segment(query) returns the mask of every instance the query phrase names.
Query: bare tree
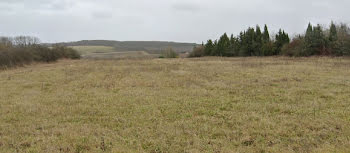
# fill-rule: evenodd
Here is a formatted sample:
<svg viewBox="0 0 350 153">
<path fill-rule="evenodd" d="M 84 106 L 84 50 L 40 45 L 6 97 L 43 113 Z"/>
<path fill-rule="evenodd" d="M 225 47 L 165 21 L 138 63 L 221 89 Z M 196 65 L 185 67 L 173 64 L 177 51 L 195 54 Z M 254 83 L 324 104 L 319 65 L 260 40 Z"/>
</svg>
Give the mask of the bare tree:
<svg viewBox="0 0 350 153">
<path fill-rule="evenodd" d="M 18 36 L 14 38 L 13 39 L 13 44 L 17 46 L 24 47 L 35 45 L 40 43 L 40 39 L 35 37 L 27 36 Z"/>
<path fill-rule="evenodd" d="M 0 44 L 5 47 L 9 47 L 13 46 L 13 38 L 9 37 L 0 37 Z"/>
</svg>

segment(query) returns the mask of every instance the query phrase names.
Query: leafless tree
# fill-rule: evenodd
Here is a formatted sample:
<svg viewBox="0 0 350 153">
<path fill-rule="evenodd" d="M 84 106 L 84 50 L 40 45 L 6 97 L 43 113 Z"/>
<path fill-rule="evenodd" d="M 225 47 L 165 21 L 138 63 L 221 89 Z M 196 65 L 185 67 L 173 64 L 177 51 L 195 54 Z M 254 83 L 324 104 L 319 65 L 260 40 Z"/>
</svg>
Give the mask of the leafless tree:
<svg viewBox="0 0 350 153">
<path fill-rule="evenodd" d="M 13 44 L 17 46 L 24 47 L 25 47 L 38 44 L 40 43 L 40 39 L 36 38 L 37 37 L 25 36 L 16 36 L 18 37 L 14 37 L 13 40 Z"/>
<path fill-rule="evenodd" d="M 9 47 L 13 46 L 13 38 L 9 37 L 0 37 L 0 44 L 5 47 Z"/>
</svg>

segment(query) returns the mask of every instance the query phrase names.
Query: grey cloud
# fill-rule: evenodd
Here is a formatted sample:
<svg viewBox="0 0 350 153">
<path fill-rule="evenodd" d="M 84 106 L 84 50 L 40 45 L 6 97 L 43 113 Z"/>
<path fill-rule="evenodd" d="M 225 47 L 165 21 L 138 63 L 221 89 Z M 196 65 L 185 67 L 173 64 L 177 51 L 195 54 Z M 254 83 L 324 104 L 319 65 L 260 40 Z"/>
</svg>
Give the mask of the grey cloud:
<svg viewBox="0 0 350 153">
<path fill-rule="evenodd" d="M 200 4 L 193 3 L 183 2 L 181 3 L 176 3 L 172 5 L 172 8 L 176 10 L 184 11 L 188 11 L 192 12 L 197 11 L 201 9 L 200 6 Z"/>
<path fill-rule="evenodd" d="M 347 22 L 350 22 L 350 10 L 346 7 L 350 6 L 350 1 L 346 0 L 295 0 L 291 1 L 271 0 L 218 0 L 214 1 L 210 0 L 154 0 L 150 1 L 140 0 L 30 0 L 0 0 L 0 35 L 34 35 L 39 36 L 45 41 L 53 42 L 58 41 L 68 41 L 84 39 L 103 39 L 126 40 L 157 40 L 178 41 L 199 42 L 204 41 L 210 38 L 216 38 L 224 32 L 236 34 L 250 26 L 268 24 L 272 33 L 282 27 L 291 34 L 303 32 L 308 22 L 317 23 L 327 25 L 331 20 Z"/>
<path fill-rule="evenodd" d="M 109 19 L 113 17 L 113 14 L 110 12 L 97 11 L 92 13 L 92 17 L 96 19 Z"/>
<path fill-rule="evenodd" d="M 70 8 L 74 5 L 74 1 L 70 0 L 30 0 L 32 1 L 24 0 L 1 0 L 0 2 L 0 6 L 6 7 L 7 9 L 12 10 L 28 12 L 29 11 L 39 11 L 37 12 L 44 11 L 64 11 Z"/>
<path fill-rule="evenodd" d="M 70 1 L 56 1 L 52 3 L 51 3 L 48 5 L 50 9 L 61 10 L 65 10 L 70 8 L 74 6 L 74 2 Z"/>
</svg>

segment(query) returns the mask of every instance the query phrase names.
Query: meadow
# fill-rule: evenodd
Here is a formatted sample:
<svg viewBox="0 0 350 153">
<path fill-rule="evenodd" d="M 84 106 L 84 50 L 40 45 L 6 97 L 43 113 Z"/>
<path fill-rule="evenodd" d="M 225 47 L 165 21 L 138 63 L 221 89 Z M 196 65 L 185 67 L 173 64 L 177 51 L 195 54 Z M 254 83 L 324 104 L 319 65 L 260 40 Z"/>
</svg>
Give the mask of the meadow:
<svg viewBox="0 0 350 153">
<path fill-rule="evenodd" d="M 167 152 L 171 153 L 180 152 L 200 153 L 256 152 L 350 152 L 350 58 L 315 57 L 305 58 L 271 57 L 224 58 L 216 57 L 188 59 L 131 59 L 109 60 L 64 60 L 48 64 L 36 64 L 0 71 L 0 152 L 144 152 L 149 153 Z"/>
<path fill-rule="evenodd" d="M 69 47 L 74 49 L 78 51 L 81 55 L 93 54 L 100 53 L 107 53 L 116 52 L 116 49 L 114 47 L 106 46 L 69 46 Z"/>
<path fill-rule="evenodd" d="M 160 56 L 160 54 L 150 54 L 144 51 L 124 51 L 122 52 L 116 52 L 98 53 L 90 53 L 92 54 L 83 55 L 83 58 L 88 59 L 97 59 L 101 60 L 106 59 L 114 60 L 119 59 L 135 59 L 156 58 Z"/>
<path fill-rule="evenodd" d="M 116 49 L 116 48 L 108 46 L 69 46 L 69 48 L 72 48 L 78 51 L 82 56 L 82 58 L 87 59 L 104 59 L 102 60 L 109 59 L 126 59 L 124 58 L 131 59 L 136 59 L 153 58 L 158 57 L 161 55 L 159 54 L 151 54 L 145 51 L 121 51 Z"/>
</svg>

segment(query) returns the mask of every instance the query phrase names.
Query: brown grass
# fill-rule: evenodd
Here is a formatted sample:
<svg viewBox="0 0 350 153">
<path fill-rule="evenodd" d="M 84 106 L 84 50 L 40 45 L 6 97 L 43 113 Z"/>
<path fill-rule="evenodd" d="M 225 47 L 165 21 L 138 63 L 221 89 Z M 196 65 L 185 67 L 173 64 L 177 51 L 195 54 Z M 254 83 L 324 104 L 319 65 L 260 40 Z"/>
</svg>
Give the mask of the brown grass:
<svg viewBox="0 0 350 153">
<path fill-rule="evenodd" d="M 189 59 L 160 59 L 92 61 L 88 60 L 72 61 L 62 61 L 52 64 L 39 64 L 0 72 L 0 152 L 197 152 L 350 152 L 350 59 L 342 58 L 298 58 L 211 58 Z"/>
</svg>

